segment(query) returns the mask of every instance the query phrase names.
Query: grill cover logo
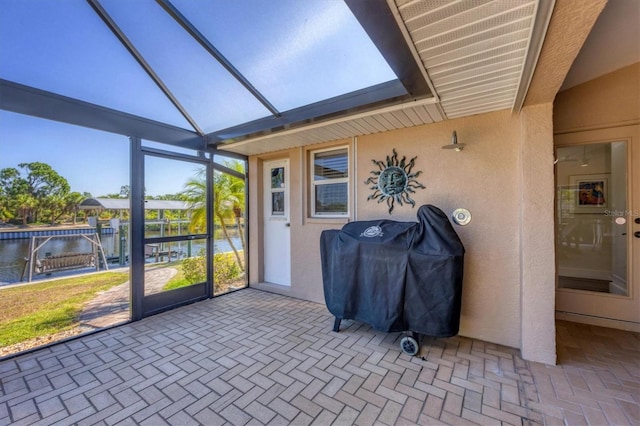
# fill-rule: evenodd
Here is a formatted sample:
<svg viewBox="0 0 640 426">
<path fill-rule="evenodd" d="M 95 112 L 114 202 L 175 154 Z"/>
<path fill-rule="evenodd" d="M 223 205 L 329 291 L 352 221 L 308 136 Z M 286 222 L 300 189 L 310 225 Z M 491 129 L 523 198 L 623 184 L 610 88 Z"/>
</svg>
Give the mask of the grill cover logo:
<svg viewBox="0 0 640 426">
<path fill-rule="evenodd" d="M 384 234 L 380 226 L 371 226 L 365 230 L 360 236 L 368 237 L 369 238 L 378 237 L 382 237 Z"/>
</svg>

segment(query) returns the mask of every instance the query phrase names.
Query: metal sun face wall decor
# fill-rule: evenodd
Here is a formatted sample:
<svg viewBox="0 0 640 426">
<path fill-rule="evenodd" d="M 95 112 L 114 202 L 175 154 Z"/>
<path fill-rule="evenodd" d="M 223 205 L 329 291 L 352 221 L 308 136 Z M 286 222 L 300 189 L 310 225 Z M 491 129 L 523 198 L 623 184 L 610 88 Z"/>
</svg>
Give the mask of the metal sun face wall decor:
<svg viewBox="0 0 640 426">
<path fill-rule="evenodd" d="M 372 160 L 372 163 L 378 166 L 379 170 L 375 170 L 370 172 L 373 176 L 368 178 L 364 184 L 371 184 L 370 189 L 375 191 L 367 198 L 367 201 L 377 199 L 379 203 L 386 201 L 389 214 L 393 211 L 395 201 L 400 205 L 406 203 L 414 207 L 416 202 L 409 195 L 419 188 L 423 189 L 426 187 L 414 179 L 421 174 L 421 170 L 411 174 L 413 166 L 414 167 L 417 156 L 412 158 L 407 163 L 405 155 L 399 160 L 395 149 L 392 149 L 393 155 L 386 157 L 386 163 L 383 161 Z"/>
</svg>

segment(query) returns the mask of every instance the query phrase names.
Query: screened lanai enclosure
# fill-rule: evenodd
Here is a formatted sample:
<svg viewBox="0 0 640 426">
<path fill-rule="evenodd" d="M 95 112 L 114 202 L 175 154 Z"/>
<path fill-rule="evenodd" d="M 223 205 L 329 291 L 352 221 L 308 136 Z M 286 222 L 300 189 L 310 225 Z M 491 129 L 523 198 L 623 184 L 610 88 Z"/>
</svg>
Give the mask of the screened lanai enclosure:
<svg viewBox="0 0 640 426">
<path fill-rule="evenodd" d="M 238 1 L 143 0 L 132 2 L 113 0 L 5 0 L 0 3 L 0 198 L 2 233 L 58 225 L 73 214 L 73 224 L 112 230 L 112 242 L 106 253 L 127 275 L 118 281 L 119 303 L 127 309 L 119 320 L 137 320 L 152 314 L 248 286 L 247 156 L 226 150 L 228 146 L 296 127 L 412 100 L 434 99 L 426 83 L 385 2 L 320 0 Z M 0 241 L 0 267 L 19 269 L 22 265 L 21 241 L 9 237 Z M 101 198 L 119 202 L 120 209 L 77 210 L 80 201 Z M 153 200 L 180 200 L 188 212 L 182 216 L 179 209 L 160 211 L 149 206 Z M 43 247 L 49 257 L 83 250 L 74 246 L 64 248 Z M 15 279 L 0 278 L 0 292 L 16 291 Z M 116 287 L 105 279 L 100 291 L 115 295 Z M 57 271 L 36 278 L 57 278 Z M 55 174 L 57 186 L 50 181 Z"/>
<path fill-rule="evenodd" d="M 554 316 L 564 293 L 573 302 L 576 289 L 558 286 L 554 205 L 560 159 L 556 143 L 576 131 L 581 135 L 567 145 L 627 141 L 627 205 L 616 210 L 635 210 L 636 134 L 621 133 L 637 123 L 634 94 L 637 57 L 613 61 L 603 54 L 639 51 L 622 30 L 639 27 L 621 18 L 639 16 L 625 8 L 636 1 L 474 0 L 0 0 L 0 358 L 8 335 L 15 341 L 43 338 L 25 330 L 55 325 L 51 330 L 105 327 L 91 316 L 112 303 L 123 309 L 119 321 L 137 321 L 153 314 L 234 291 L 247 295 L 246 286 L 323 304 L 322 275 L 318 244 L 320 232 L 352 222 L 394 216 L 402 222 L 416 217 L 411 203 L 394 191 L 395 209 L 376 201 L 376 168 L 402 167 L 402 158 L 414 159 L 421 189 L 410 195 L 416 206 L 432 203 L 448 215 L 466 208 L 475 218 L 460 233 L 468 252 L 460 326 L 462 335 L 522 349 L 523 359 L 556 363 Z M 109 270 L 45 270 L 54 256 L 89 252 L 75 236 L 60 238 L 65 247 L 41 247 L 28 268 L 36 275 L 29 284 L 18 281 L 27 256 L 22 250 L 34 233 L 59 231 L 98 233 Z M 582 181 L 574 176 L 590 173 L 587 183 L 602 186 L 623 182 L 582 168 L 567 172 L 564 185 Z M 623 304 L 634 315 L 637 291 L 613 295 L 602 311 L 622 313 L 612 305 Z M 82 209 L 78 205 L 87 200 L 118 200 L 120 208 Z M 606 138 L 585 133 L 602 125 L 600 114 L 612 131 Z M 598 221 L 581 230 L 578 244 L 586 247 Z M 628 242 L 627 265 L 638 264 L 635 243 Z M 600 200 L 578 214 L 603 214 Z M 589 41 L 612 35 L 616 49 L 602 49 L 607 43 Z M 183 208 L 159 209 L 154 201 L 182 203 Z M 637 274 L 627 267 L 627 281 L 637 284 Z M 627 241 L 635 235 L 628 219 Z M 574 304 L 565 311 L 582 315 Z M 586 115 L 584 123 L 571 115 Z"/>
</svg>

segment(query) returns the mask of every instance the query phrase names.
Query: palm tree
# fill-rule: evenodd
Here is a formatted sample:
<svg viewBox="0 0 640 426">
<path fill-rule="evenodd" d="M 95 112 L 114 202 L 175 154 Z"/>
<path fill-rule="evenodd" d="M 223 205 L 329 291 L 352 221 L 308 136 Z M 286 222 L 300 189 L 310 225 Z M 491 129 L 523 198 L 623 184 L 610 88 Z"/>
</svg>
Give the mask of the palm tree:
<svg viewBox="0 0 640 426">
<path fill-rule="evenodd" d="M 36 206 L 37 202 L 35 198 L 29 194 L 19 194 L 14 201 L 14 205 L 19 212 L 22 217 L 23 226 L 26 226 L 30 215 Z"/>
<path fill-rule="evenodd" d="M 14 218 L 16 216 L 11 212 L 10 205 L 10 201 L 9 197 L 0 194 L 0 222 L 6 221 Z"/>
<path fill-rule="evenodd" d="M 76 225 L 77 220 L 77 216 L 81 202 L 85 199 L 84 195 L 77 192 L 71 192 L 65 195 L 65 210 L 73 215 L 73 224 Z"/>
<path fill-rule="evenodd" d="M 43 210 L 43 214 L 45 212 L 49 213 L 50 221 L 51 225 L 54 225 L 59 218 L 64 214 L 66 205 L 66 201 L 65 196 L 56 193 L 45 196 L 40 202 L 40 206 Z"/>
<path fill-rule="evenodd" d="M 195 177 L 189 179 L 185 184 L 185 190 L 180 194 L 180 198 L 189 203 L 192 210 L 190 223 L 188 228 L 191 233 L 200 233 L 206 229 L 206 179 L 204 175 L 204 170 L 199 170 Z"/>
<path fill-rule="evenodd" d="M 217 173 L 225 179 L 225 184 L 228 188 L 229 196 L 227 200 L 230 205 L 238 232 L 243 250 L 246 248 L 245 233 L 243 227 L 242 219 L 244 218 L 245 206 L 245 198 L 246 188 L 244 180 L 228 174 L 222 173 Z M 240 173 L 244 173 L 244 165 L 239 162 L 226 162 L 225 166 Z"/>
<path fill-rule="evenodd" d="M 245 251 L 245 240 L 240 218 L 244 215 L 245 185 L 243 180 L 227 174 L 215 171 L 213 181 L 213 212 L 215 222 L 220 225 L 223 235 L 234 253 L 239 267 L 244 271 L 244 263 L 228 231 L 226 220 L 233 218 L 238 226 L 242 247 Z M 188 181 L 185 185 L 185 190 L 181 195 L 184 200 L 191 203 L 192 213 L 189 232 L 197 232 L 206 229 L 206 197 L 207 191 L 204 171 L 199 171 L 196 176 Z M 243 171 L 243 165 L 235 162 L 225 165 L 235 170 Z"/>
</svg>

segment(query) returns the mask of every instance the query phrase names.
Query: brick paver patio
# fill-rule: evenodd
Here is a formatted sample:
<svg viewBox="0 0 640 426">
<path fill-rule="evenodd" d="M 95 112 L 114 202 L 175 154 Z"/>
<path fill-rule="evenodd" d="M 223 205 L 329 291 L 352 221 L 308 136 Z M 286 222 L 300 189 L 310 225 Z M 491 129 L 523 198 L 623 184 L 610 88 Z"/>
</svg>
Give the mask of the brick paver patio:
<svg viewBox="0 0 640 426">
<path fill-rule="evenodd" d="M 0 362 L 0 425 L 135 424 L 280 425 L 293 424 L 342 425 L 479 424 L 640 424 L 640 340 L 636 334 L 559 322 L 559 350 L 561 366 L 548 366 L 522 361 L 517 350 L 463 337 L 424 340 L 419 357 L 410 357 L 399 350 L 400 333 L 380 333 L 359 322 L 343 321 L 341 333 L 332 333 L 333 320 L 325 306 L 250 289 L 178 309 Z"/>
</svg>

